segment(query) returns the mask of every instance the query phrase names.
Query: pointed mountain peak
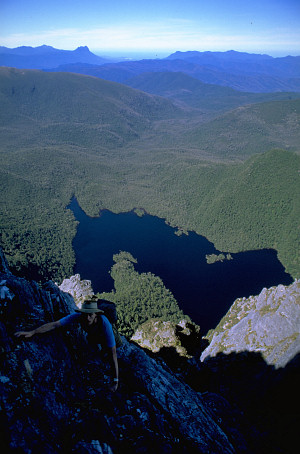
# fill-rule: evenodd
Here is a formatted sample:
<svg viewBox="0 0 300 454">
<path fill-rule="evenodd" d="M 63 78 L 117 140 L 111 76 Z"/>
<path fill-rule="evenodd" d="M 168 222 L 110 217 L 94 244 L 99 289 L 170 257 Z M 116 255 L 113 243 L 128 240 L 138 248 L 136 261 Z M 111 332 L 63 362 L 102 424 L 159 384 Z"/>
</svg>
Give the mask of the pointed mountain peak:
<svg viewBox="0 0 300 454">
<path fill-rule="evenodd" d="M 80 46 L 74 51 L 77 52 L 86 53 L 90 53 L 90 51 L 88 47 L 89 46 Z"/>
</svg>

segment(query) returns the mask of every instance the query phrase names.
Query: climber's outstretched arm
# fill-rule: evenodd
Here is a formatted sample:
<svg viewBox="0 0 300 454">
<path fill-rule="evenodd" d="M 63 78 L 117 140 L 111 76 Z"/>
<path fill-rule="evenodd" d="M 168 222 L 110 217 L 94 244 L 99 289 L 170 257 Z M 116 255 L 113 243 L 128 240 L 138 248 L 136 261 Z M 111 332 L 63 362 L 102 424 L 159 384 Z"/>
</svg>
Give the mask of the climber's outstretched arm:
<svg viewBox="0 0 300 454">
<path fill-rule="evenodd" d="M 48 332 L 60 327 L 61 325 L 59 320 L 57 321 L 44 324 L 37 328 L 33 330 L 29 331 L 19 331 L 14 334 L 17 337 L 22 337 L 29 338 L 36 334 L 40 334 Z"/>
</svg>

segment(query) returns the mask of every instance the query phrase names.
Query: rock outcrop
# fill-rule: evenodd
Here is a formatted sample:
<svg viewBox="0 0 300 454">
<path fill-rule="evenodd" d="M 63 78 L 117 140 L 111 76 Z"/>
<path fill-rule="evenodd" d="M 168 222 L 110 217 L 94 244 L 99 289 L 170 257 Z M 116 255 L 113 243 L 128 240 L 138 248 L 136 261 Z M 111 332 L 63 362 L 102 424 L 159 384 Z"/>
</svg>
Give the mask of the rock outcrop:
<svg viewBox="0 0 300 454">
<path fill-rule="evenodd" d="M 282 368 L 300 352 L 300 280 L 296 281 L 288 286 L 281 285 L 268 289 L 264 288 L 258 296 L 237 299 L 216 328 L 209 333 L 210 344 L 201 355 L 202 362 L 209 356 L 214 356 L 221 352 L 226 353 L 248 351 L 260 352 L 267 363 Z"/>
<path fill-rule="evenodd" d="M 104 359 L 87 345 L 84 334 L 79 327 L 67 330 L 61 329 L 22 340 L 14 336 L 14 331 L 29 330 L 46 322 L 52 321 L 74 311 L 76 306 L 72 295 L 61 291 L 52 281 L 41 287 L 33 281 L 29 282 L 2 271 L 0 275 L 1 289 L 0 313 L 1 357 L 0 379 L 1 399 L 1 427 L 3 431 L 3 452 L 38 453 L 128 453 L 234 453 L 235 449 L 200 394 L 172 374 L 169 368 L 151 358 L 139 347 L 125 340 L 118 353 L 120 368 L 120 385 L 116 393 L 110 393 L 107 384 L 110 371 Z"/>
<path fill-rule="evenodd" d="M 94 293 L 92 287 L 91 280 L 81 280 L 80 275 L 76 274 L 68 279 L 64 279 L 60 286 L 59 284 L 59 289 L 63 292 L 69 293 L 74 299 L 76 305 L 80 308 L 83 301 L 87 298 L 91 297 Z"/>
<path fill-rule="evenodd" d="M 152 319 L 140 325 L 140 326 L 133 335 L 131 339 L 133 341 L 143 348 L 147 349 L 154 353 L 158 352 L 163 348 L 174 348 L 180 356 L 191 357 L 195 351 L 201 340 L 200 333 L 200 327 L 186 320 L 181 320 L 178 324 L 168 321 L 164 321 L 160 319 Z"/>
</svg>

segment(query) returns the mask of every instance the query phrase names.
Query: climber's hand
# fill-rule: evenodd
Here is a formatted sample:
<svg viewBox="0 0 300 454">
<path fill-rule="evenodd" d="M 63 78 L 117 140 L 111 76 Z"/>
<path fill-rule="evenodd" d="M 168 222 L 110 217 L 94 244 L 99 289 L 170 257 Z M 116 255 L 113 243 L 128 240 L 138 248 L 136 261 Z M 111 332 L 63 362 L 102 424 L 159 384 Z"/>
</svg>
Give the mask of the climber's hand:
<svg viewBox="0 0 300 454">
<path fill-rule="evenodd" d="M 34 331 L 19 331 L 14 334 L 17 337 L 22 337 L 29 338 L 33 336 L 34 335 Z"/>
</svg>

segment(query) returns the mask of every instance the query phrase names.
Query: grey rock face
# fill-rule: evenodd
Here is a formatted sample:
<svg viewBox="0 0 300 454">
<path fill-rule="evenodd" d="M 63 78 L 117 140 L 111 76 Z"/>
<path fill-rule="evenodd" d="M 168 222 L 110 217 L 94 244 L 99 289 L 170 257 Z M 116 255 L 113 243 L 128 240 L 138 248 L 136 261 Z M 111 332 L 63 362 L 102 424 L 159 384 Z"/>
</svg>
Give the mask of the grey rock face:
<svg viewBox="0 0 300 454">
<path fill-rule="evenodd" d="M 172 417 L 186 438 L 195 441 L 201 453 L 224 453 L 235 452 L 230 445 L 226 436 L 217 424 L 212 420 L 207 411 L 199 393 L 194 392 L 191 388 L 180 381 L 172 375 L 153 359 L 148 357 L 146 353 L 129 342 L 125 342 L 121 357 L 131 364 L 137 365 L 132 372 L 137 382 L 143 383 L 147 391 L 155 400 L 159 406 L 164 412 L 172 414 Z"/>
<path fill-rule="evenodd" d="M 74 300 L 76 305 L 80 308 L 82 303 L 86 298 L 91 297 L 94 293 L 92 288 L 91 281 L 87 280 L 81 280 L 79 274 L 75 274 L 77 275 L 72 276 L 68 279 L 64 279 L 61 285 L 59 285 L 59 289 L 64 292 L 68 293 L 72 296 Z"/>
<path fill-rule="evenodd" d="M 300 280 L 296 280 L 293 284 L 286 286 L 281 285 L 267 289 L 265 287 L 258 296 L 237 299 L 216 328 L 210 334 L 210 344 L 201 355 L 201 361 L 210 356 L 214 356 L 220 352 L 226 353 L 248 351 L 260 352 L 267 363 L 283 368 L 300 350 Z"/>
</svg>

